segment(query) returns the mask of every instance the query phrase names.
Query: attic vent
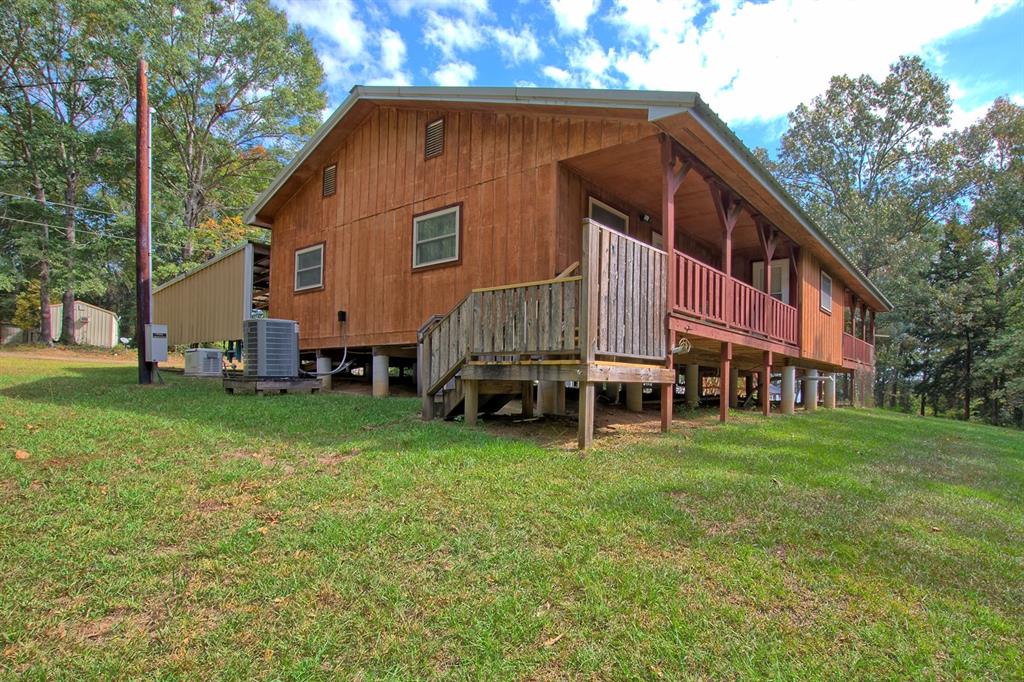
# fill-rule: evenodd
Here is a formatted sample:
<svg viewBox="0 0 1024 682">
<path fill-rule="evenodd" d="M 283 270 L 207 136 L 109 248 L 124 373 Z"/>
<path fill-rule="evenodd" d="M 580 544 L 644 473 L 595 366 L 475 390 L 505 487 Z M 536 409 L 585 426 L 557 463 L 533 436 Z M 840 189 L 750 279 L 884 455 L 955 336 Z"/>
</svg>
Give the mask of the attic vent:
<svg viewBox="0 0 1024 682">
<path fill-rule="evenodd" d="M 425 158 L 428 159 L 438 156 L 443 153 L 444 147 L 444 118 L 429 122 L 426 127 L 425 142 Z"/>
<path fill-rule="evenodd" d="M 337 168 L 336 164 L 332 164 L 332 165 L 325 167 L 323 171 L 322 190 L 322 197 L 328 197 L 334 195 L 336 192 L 336 182 Z"/>
</svg>

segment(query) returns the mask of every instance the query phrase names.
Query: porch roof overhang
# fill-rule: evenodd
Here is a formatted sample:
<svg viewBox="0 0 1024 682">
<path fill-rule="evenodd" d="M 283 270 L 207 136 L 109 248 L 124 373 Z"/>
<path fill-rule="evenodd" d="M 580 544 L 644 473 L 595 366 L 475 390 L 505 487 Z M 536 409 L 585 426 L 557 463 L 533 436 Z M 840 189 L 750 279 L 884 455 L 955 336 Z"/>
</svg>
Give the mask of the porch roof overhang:
<svg viewBox="0 0 1024 682">
<path fill-rule="evenodd" d="M 733 187 L 792 238 L 815 251 L 822 260 L 836 270 L 850 275 L 848 285 L 874 309 L 889 311 L 893 307 L 884 295 L 814 223 L 739 139 L 695 92 L 607 90 L 550 88 L 426 87 L 361 86 L 352 87 L 348 97 L 320 127 L 295 157 L 278 175 L 243 217 L 246 223 L 271 229 L 276 212 L 316 171 L 347 134 L 356 128 L 376 106 L 390 103 L 404 105 L 433 103 L 448 108 L 499 106 L 506 109 L 527 108 L 532 112 L 540 108 L 551 113 L 598 115 L 646 120 L 675 139 L 726 180 L 737 184 Z"/>
</svg>

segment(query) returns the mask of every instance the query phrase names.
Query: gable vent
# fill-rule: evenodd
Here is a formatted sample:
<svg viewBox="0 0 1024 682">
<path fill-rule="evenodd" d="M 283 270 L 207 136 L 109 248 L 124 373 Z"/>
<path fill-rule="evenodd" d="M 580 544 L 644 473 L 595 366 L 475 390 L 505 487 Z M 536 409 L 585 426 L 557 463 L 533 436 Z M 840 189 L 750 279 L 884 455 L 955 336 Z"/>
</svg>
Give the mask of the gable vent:
<svg viewBox="0 0 1024 682">
<path fill-rule="evenodd" d="M 428 159 L 438 156 L 443 153 L 444 147 L 444 118 L 429 122 L 426 127 L 425 142 L 425 158 Z"/>
<path fill-rule="evenodd" d="M 336 184 L 337 168 L 336 164 L 332 164 L 332 165 L 325 167 L 323 171 L 322 192 L 322 196 L 326 197 L 334 195 L 336 192 Z"/>
</svg>

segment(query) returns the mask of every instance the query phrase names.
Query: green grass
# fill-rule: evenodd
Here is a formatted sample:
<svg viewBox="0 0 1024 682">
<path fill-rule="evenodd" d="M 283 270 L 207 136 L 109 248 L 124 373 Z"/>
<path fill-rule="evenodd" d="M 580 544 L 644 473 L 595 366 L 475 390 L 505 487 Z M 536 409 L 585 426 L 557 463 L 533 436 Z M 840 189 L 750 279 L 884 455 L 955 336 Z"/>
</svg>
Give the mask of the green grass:
<svg viewBox="0 0 1024 682">
<path fill-rule="evenodd" d="M 7 353 L 0 358 L 0 666 L 6 676 L 52 677 L 323 678 L 612 678 L 747 677 L 1018 678 L 1024 675 L 1024 433 L 860 409 L 781 418 L 741 418 L 736 423 L 633 438 L 602 438 L 586 457 L 443 422 L 421 423 L 414 400 L 377 400 L 348 395 L 260 397 L 225 395 L 216 383 L 171 377 L 165 387 L 137 387 L 132 366 L 32 360 Z"/>
</svg>

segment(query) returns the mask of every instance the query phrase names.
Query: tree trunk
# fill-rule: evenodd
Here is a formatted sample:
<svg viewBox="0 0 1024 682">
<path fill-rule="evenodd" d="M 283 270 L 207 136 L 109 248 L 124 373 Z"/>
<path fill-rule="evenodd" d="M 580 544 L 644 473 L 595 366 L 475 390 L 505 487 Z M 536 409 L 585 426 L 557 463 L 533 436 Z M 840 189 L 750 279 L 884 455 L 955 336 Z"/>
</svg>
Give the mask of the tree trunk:
<svg viewBox="0 0 1024 682">
<path fill-rule="evenodd" d="M 50 266 L 48 256 L 48 227 L 43 227 L 44 255 L 40 261 L 39 270 L 40 292 L 40 342 L 48 346 L 52 346 L 50 310 L 49 300 L 50 294 Z"/>
<path fill-rule="evenodd" d="M 74 284 L 76 237 L 75 211 L 72 207 L 76 196 L 77 177 L 75 171 L 70 171 L 66 182 L 65 195 L 65 234 L 68 244 L 67 269 L 67 285 L 62 296 L 62 325 L 59 340 L 60 344 L 69 345 L 76 343 L 75 330 L 75 307 Z"/>
<path fill-rule="evenodd" d="M 973 349 L 971 337 L 968 335 L 967 340 L 965 364 L 965 369 L 964 406 L 964 420 L 969 421 L 971 417 L 972 390 L 971 389 Z"/>
</svg>

